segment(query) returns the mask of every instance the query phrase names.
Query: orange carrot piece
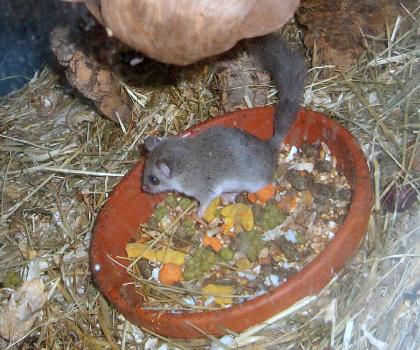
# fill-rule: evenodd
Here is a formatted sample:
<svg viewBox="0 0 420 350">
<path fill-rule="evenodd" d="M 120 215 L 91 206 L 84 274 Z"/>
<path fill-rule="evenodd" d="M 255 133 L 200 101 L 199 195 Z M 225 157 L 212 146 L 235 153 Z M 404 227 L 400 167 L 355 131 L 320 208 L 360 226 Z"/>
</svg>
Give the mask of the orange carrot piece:
<svg viewBox="0 0 420 350">
<path fill-rule="evenodd" d="M 213 237 L 206 235 L 203 238 L 203 245 L 206 246 L 210 246 L 214 251 L 218 252 L 220 251 L 222 247 L 222 243 L 220 239 L 216 237 Z"/>
<path fill-rule="evenodd" d="M 222 224 L 221 228 L 223 233 L 224 234 L 230 237 L 235 237 L 236 234 L 233 227 L 230 225 L 226 224 Z"/>
<path fill-rule="evenodd" d="M 257 201 L 257 197 L 255 193 L 248 193 L 247 197 L 250 203 L 251 202 L 253 204 Z"/>
<path fill-rule="evenodd" d="M 180 265 L 175 264 L 171 263 L 167 263 L 163 264 L 159 272 L 159 281 L 163 284 L 168 285 L 172 285 L 175 283 L 180 281 L 182 276 L 182 266 Z"/>
<path fill-rule="evenodd" d="M 271 183 L 269 184 L 257 192 L 255 193 L 257 198 L 260 202 L 265 203 L 269 200 L 274 197 L 276 190 L 275 185 L 274 187 Z"/>
</svg>

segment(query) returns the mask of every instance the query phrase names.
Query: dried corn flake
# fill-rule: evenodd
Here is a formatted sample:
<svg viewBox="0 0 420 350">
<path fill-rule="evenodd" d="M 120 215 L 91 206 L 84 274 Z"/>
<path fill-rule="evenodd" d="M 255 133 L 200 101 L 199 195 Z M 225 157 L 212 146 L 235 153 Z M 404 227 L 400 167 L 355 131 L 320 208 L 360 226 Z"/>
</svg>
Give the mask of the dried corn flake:
<svg viewBox="0 0 420 350">
<path fill-rule="evenodd" d="M 136 242 L 134 243 L 130 243 L 126 245 L 126 250 L 127 256 L 131 258 L 135 258 L 141 256 L 146 259 L 152 261 L 159 261 L 163 263 L 171 263 L 175 264 L 180 265 L 184 264 L 186 258 L 186 254 L 179 251 L 168 248 L 155 249 L 151 248 L 148 249 L 148 245 L 143 243 Z"/>
<path fill-rule="evenodd" d="M 254 219 L 253 215 L 252 208 L 242 203 L 234 204 L 224 207 L 221 211 L 222 216 L 228 219 L 232 219 L 235 224 L 239 224 L 244 230 L 249 231 L 254 228 Z"/>
<path fill-rule="evenodd" d="M 233 286 L 225 286 L 213 284 L 208 284 L 208 285 L 203 288 L 202 287 L 202 292 L 212 296 L 214 296 L 216 304 L 221 305 L 231 304 L 232 302 L 232 296 L 234 292 L 234 290 Z"/>
</svg>

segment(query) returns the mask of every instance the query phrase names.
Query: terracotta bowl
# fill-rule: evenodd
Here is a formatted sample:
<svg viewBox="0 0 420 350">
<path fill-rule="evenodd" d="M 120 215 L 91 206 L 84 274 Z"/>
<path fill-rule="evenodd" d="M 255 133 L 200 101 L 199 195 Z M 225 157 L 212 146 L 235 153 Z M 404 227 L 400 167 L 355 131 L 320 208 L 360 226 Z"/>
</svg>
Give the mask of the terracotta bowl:
<svg viewBox="0 0 420 350">
<path fill-rule="evenodd" d="M 365 234 L 372 206 L 372 191 L 369 172 L 363 153 L 352 135 L 338 123 L 318 113 L 301 109 L 298 118 L 286 141 L 291 144 L 298 146 L 304 143 L 314 143 L 318 140 L 324 141 L 337 159 L 338 166 L 343 172 L 352 188 L 352 201 L 346 218 L 333 239 L 319 255 L 301 271 L 286 282 L 262 295 L 246 302 L 219 311 L 177 313 L 149 311 L 142 308 L 143 301 L 141 296 L 135 293 L 131 278 L 127 274 L 124 268 L 112 261 L 109 257 L 125 256 L 125 245 L 135 238 L 138 231 L 139 224 L 147 222 L 155 205 L 163 199 L 165 195 L 152 195 L 142 192 L 140 184 L 144 164 L 140 161 L 121 181 L 111 194 L 98 216 L 92 237 L 90 250 L 91 268 L 95 282 L 105 297 L 131 322 L 161 335 L 179 338 L 193 338 L 202 336 L 198 329 L 214 335 L 223 335 L 228 330 L 239 332 L 263 321 L 290 306 L 306 296 L 318 293 L 344 265 L 358 248 Z M 273 108 L 257 108 L 234 112 L 201 124 L 185 132 L 184 135 L 191 135 L 216 125 L 241 128 L 262 138 L 269 138 L 272 132 Z M 121 264 L 128 264 L 121 259 Z"/>
</svg>

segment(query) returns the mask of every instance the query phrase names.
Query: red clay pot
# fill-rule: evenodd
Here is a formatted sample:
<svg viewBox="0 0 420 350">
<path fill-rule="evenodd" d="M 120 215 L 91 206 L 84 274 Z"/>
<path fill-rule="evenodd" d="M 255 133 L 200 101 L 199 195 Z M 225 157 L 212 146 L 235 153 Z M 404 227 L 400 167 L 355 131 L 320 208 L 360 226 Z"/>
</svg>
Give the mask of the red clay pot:
<svg viewBox="0 0 420 350">
<path fill-rule="evenodd" d="M 352 188 L 352 200 L 347 217 L 333 239 L 321 253 L 301 271 L 286 282 L 255 299 L 219 311 L 178 313 L 147 311 L 142 308 L 142 297 L 135 293 L 131 278 L 127 274 L 124 268 L 113 262 L 109 257 L 125 256 L 125 245 L 133 240 L 138 231 L 139 224 L 147 222 L 155 205 L 163 199 L 163 195 L 152 195 L 142 192 L 140 185 L 143 167 L 143 162 L 138 163 L 122 180 L 112 193 L 98 216 L 92 237 L 90 250 L 91 264 L 94 279 L 104 296 L 131 322 L 161 335 L 179 338 L 190 338 L 203 336 L 197 329 L 215 335 L 222 335 L 228 330 L 240 332 L 265 320 L 295 303 L 306 296 L 318 293 L 344 265 L 358 248 L 365 234 L 372 206 L 372 191 L 369 172 L 363 153 L 352 135 L 338 123 L 316 112 L 301 110 L 293 128 L 286 139 L 288 143 L 298 146 L 304 143 L 314 143 L 319 140 L 327 144 Z M 268 138 L 272 133 L 273 123 L 273 108 L 257 108 L 238 111 L 206 122 L 187 131 L 183 135 L 189 135 L 217 125 L 241 128 L 262 138 Z M 120 259 L 122 264 L 128 264 Z"/>
</svg>

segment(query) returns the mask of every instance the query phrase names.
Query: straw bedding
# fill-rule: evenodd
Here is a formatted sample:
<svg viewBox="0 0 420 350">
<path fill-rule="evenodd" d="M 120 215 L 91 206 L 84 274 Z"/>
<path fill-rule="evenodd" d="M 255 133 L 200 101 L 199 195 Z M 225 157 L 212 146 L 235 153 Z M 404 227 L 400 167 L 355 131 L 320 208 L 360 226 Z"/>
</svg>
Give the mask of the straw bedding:
<svg viewBox="0 0 420 350">
<path fill-rule="evenodd" d="M 135 104 L 133 124 L 127 129 L 99 116 L 91 105 L 69 91 L 56 73 L 44 69 L 22 89 L 0 100 L 0 184 L 1 192 L 0 261 L 0 308 L 5 309 L 11 295 L 26 278 L 41 278 L 47 293 L 35 324 L 12 342 L 0 338 L 0 348 L 105 349 L 201 348 L 212 343 L 212 339 L 185 341 L 165 339 L 132 325 L 108 305 L 92 283 L 88 266 L 88 250 L 90 234 L 98 211 L 117 182 L 139 159 L 138 144 L 149 134 L 174 134 L 206 119 L 222 113 L 219 101 L 221 91 L 210 65 L 203 63 L 185 69 L 176 83 L 158 87 L 137 88 L 122 86 Z M 234 338 L 238 346 L 251 349 L 420 349 L 420 259 L 420 215 L 417 202 L 411 209 L 401 213 L 385 211 L 383 199 L 394 183 L 409 185 L 418 193 L 419 113 L 419 20 L 414 12 L 399 18 L 391 27 L 387 39 L 365 37 L 366 53 L 357 64 L 345 72 L 336 71 L 328 78 L 320 80 L 319 76 L 327 67 L 315 67 L 311 69 L 305 92 L 304 104 L 309 108 L 322 111 L 343 123 L 359 140 L 368 160 L 375 190 L 375 203 L 366 238 L 357 254 L 322 292 L 271 320 Z M 371 43 L 376 40 L 384 40 L 387 48 L 382 52 L 371 52 Z M 267 89 L 267 94 L 272 95 L 273 89 Z M 402 30 L 402 22 L 408 30 Z"/>
</svg>

